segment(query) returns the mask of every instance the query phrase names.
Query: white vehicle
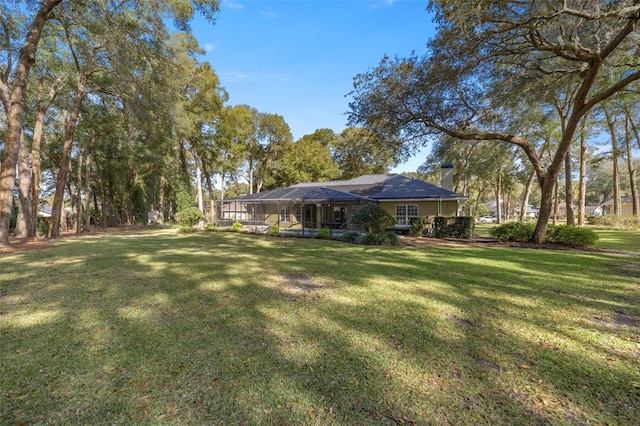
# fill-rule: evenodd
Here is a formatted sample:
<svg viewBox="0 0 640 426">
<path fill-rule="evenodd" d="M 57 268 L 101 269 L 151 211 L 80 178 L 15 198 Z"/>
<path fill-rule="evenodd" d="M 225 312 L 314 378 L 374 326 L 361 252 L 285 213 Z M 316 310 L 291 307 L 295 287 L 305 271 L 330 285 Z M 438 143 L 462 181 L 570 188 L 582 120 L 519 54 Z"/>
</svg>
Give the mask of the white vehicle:
<svg viewBox="0 0 640 426">
<path fill-rule="evenodd" d="M 482 224 L 493 223 L 497 223 L 498 221 L 497 217 L 488 215 L 487 216 L 483 216 L 478 219 L 478 222 Z"/>
</svg>

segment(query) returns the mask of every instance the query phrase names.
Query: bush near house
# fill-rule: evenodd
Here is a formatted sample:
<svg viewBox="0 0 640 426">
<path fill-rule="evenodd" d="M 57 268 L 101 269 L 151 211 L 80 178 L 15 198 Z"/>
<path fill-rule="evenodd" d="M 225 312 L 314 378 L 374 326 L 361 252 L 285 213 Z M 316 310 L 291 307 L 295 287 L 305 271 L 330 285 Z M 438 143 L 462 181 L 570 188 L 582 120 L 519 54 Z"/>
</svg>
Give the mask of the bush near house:
<svg viewBox="0 0 640 426">
<path fill-rule="evenodd" d="M 490 236 L 499 241 L 525 242 L 531 240 L 535 228 L 535 224 L 529 223 L 513 222 L 509 222 L 504 224 L 494 227 L 489 231 Z"/>
<path fill-rule="evenodd" d="M 397 234 L 392 231 L 387 231 L 380 233 L 370 233 L 363 236 L 360 241 L 362 244 L 369 245 L 394 245 L 398 244 L 399 238 Z"/>
<path fill-rule="evenodd" d="M 277 225 L 271 225 L 267 230 L 267 234 L 271 236 L 279 236 L 280 230 L 279 226 Z"/>
<path fill-rule="evenodd" d="M 611 215 L 605 215 L 601 216 L 596 216 L 588 218 L 588 223 L 592 225 L 614 229 L 631 230 L 636 230 L 640 229 L 640 217 L 629 216 Z"/>
<path fill-rule="evenodd" d="M 585 228 L 566 225 L 550 225 L 548 228 L 546 240 L 547 242 L 561 244 L 576 247 L 581 247 L 592 246 L 596 244 L 599 238 L 599 237 L 593 230 Z"/>
<path fill-rule="evenodd" d="M 177 221 L 180 226 L 189 226 L 189 227 L 197 225 L 200 221 L 205 219 L 205 217 L 201 210 L 196 207 L 188 207 L 183 210 L 177 213 L 176 218 Z"/>
<path fill-rule="evenodd" d="M 426 221 L 425 217 L 419 217 L 415 218 L 411 218 L 409 233 L 411 237 L 418 237 L 423 235 Z"/>
<path fill-rule="evenodd" d="M 473 235 L 475 224 L 474 218 L 469 216 L 461 216 L 447 217 L 439 216 L 434 219 L 435 225 L 435 238 L 459 238 L 470 239 Z"/>
<path fill-rule="evenodd" d="M 546 242 L 576 247 L 585 247 L 595 245 L 599 238 L 593 230 L 585 228 L 566 225 L 549 225 L 547 232 Z M 492 237 L 500 241 L 526 242 L 531 240 L 536 225 L 531 223 L 509 222 L 493 228 L 489 232 Z"/>
<path fill-rule="evenodd" d="M 352 218 L 352 223 L 358 225 L 363 225 L 368 233 L 384 233 L 386 229 L 394 226 L 396 222 L 393 216 L 376 203 L 371 203 L 363 206 L 357 214 Z"/>
</svg>

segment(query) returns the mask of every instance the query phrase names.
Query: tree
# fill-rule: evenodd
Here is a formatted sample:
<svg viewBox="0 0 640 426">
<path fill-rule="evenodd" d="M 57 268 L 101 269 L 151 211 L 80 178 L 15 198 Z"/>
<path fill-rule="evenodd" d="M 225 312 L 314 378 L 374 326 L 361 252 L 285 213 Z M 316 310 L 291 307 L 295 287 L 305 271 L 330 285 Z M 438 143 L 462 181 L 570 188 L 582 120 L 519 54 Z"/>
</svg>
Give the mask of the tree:
<svg viewBox="0 0 640 426">
<path fill-rule="evenodd" d="M 62 198 L 73 153 L 73 135 L 79 122 L 76 115 L 89 91 L 96 96 L 114 93 L 114 86 L 108 87 L 109 81 L 114 82 L 120 66 L 133 64 L 123 59 L 126 52 L 130 58 L 146 58 L 145 67 L 151 68 L 158 64 L 158 56 L 149 55 L 149 48 L 165 54 L 164 47 L 168 38 L 167 18 L 172 18 L 177 29 L 188 32 L 188 22 L 197 10 L 212 23 L 215 14 L 218 10 L 218 0 L 177 0 L 169 2 L 145 0 L 133 2 L 126 1 L 115 3 L 104 0 L 92 2 L 45 0 L 40 2 L 14 2 L 0 6 L 0 25 L 3 35 L 0 41 L 0 46 L 6 54 L 7 64 L 1 71 L 0 97 L 4 106 L 11 105 L 7 111 L 8 121 L 5 146 L 3 151 L 0 181 L 0 243 L 8 244 L 8 230 L 15 178 L 15 166 L 18 156 L 22 132 L 26 87 L 30 69 L 35 60 L 36 53 L 43 30 L 54 29 L 53 25 L 45 26 L 51 19 L 53 9 L 65 9 L 54 17 L 64 31 L 62 39 L 68 42 L 71 61 L 77 72 L 73 89 L 73 104 L 68 110 L 66 142 L 56 175 L 58 179 L 51 236 L 56 236 L 59 219 L 57 215 L 62 206 Z M 14 68 L 15 41 L 18 37 L 15 23 L 20 21 L 20 13 L 35 10 L 30 28 Z M 21 174 L 21 186 L 26 187 L 26 174 Z M 145 71 L 139 68 L 132 75 L 139 75 Z M 129 80 L 117 81 L 125 87 Z M 56 60 L 64 60 L 64 56 L 56 56 Z"/>
<path fill-rule="evenodd" d="M 480 3 L 460 0 L 430 1 L 429 9 L 434 12 L 439 32 L 429 44 L 429 54 L 421 57 L 414 54 L 405 59 L 384 57 L 377 68 L 354 78 L 353 100 L 350 105 L 349 124 L 365 126 L 385 135 L 399 135 L 411 145 L 426 143 L 432 135 L 444 133 L 462 140 L 497 140 L 521 147 L 534 169 L 541 191 L 540 215 L 532 240 L 538 243 L 544 242 L 551 212 L 554 187 L 580 122 L 591 109 L 640 79 L 638 43 L 640 35 L 637 25 L 640 15 L 640 4 L 630 0 L 603 4 L 596 0 L 580 2 L 555 2 L 494 0 Z M 564 96 L 565 116 L 560 137 L 550 162 L 546 162 L 526 134 L 512 125 L 511 118 L 520 105 L 536 105 L 541 109 L 552 108 L 551 99 Z"/>
<path fill-rule="evenodd" d="M 5 137 L 5 144 L 0 161 L 0 245 L 9 245 L 9 230 L 13 200 L 13 189 L 16 177 L 15 168 L 18 158 L 18 153 L 23 131 L 23 123 L 24 107 L 30 70 L 36 59 L 36 55 L 43 28 L 50 17 L 52 10 L 60 4 L 62 0 L 43 0 L 35 10 L 27 33 L 21 47 L 15 69 L 12 69 L 12 50 L 10 34 L 15 32 L 9 25 L 8 20 L 4 13 L 3 9 L 0 9 L 0 24 L 3 28 L 7 66 L 0 71 L 0 98 L 7 116 L 7 129 Z"/>
<path fill-rule="evenodd" d="M 289 146 L 285 151 L 281 159 L 276 173 L 279 186 L 289 186 L 298 183 L 304 182 L 327 181 L 334 180 L 340 176 L 340 171 L 333 159 L 327 142 L 321 136 L 322 132 L 316 136 L 317 132 L 313 134 L 304 136 L 298 141 Z"/>
<path fill-rule="evenodd" d="M 346 129 L 338 136 L 331 138 L 331 142 L 332 155 L 335 161 L 341 169 L 343 179 L 349 179 L 368 174 L 378 174 L 387 173 L 390 167 L 397 165 L 399 161 L 399 154 L 402 144 L 397 139 L 388 144 L 380 140 L 377 134 L 364 128 L 352 127 Z"/>
</svg>

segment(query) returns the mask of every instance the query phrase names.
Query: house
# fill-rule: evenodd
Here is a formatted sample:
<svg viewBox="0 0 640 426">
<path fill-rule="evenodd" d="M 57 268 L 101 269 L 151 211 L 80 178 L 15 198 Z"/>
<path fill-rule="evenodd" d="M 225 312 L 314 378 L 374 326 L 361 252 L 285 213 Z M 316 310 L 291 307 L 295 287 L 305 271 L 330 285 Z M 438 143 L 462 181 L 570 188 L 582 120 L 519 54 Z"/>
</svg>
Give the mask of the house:
<svg viewBox="0 0 640 426">
<path fill-rule="evenodd" d="M 301 231 L 324 228 L 348 230 L 360 229 L 352 225 L 351 220 L 365 203 L 377 203 L 395 218 L 397 230 L 410 228 L 411 219 L 423 216 L 457 216 L 459 202 L 468 199 L 450 190 L 396 174 L 364 175 L 350 180 L 325 182 L 300 183 L 292 186 L 254 194 L 250 194 L 221 201 L 218 210 L 218 218 L 224 221 L 238 221 L 246 225 L 263 226 L 277 225 L 282 229 Z"/>
<path fill-rule="evenodd" d="M 620 204 L 621 210 L 620 214 L 623 216 L 629 216 L 633 215 L 633 197 L 625 197 L 620 199 Z M 612 198 L 603 204 L 604 210 L 604 214 L 611 215 L 615 214 L 614 209 L 614 202 Z"/>
</svg>

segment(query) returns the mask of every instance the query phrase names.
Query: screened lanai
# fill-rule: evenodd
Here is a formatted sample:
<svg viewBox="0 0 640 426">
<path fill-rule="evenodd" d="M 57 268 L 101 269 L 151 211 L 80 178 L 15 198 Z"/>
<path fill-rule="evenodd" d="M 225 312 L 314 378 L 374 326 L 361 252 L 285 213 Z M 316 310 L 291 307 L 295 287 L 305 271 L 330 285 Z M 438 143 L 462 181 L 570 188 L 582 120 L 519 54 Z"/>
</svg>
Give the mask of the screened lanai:
<svg viewBox="0 0 640 426">
<path fill-rule="evenodd" d="M 307 230 L 315 230 L 326 227 L 331 229 L 350 230 L 361 230 L 350 222 L 354 215 L 358 212 L 362 205 L 375 201 L 367 197 L 324 187 L 299 187 L 282 188 L 255 194 L 250 194 L 227 200 L 220 201 L 218 205 L 218 222 L 222 225 L 238 222 L 258 228 L 276 225 L 282 229 L 298 230 L 303 233 Z"/>
</svg>

